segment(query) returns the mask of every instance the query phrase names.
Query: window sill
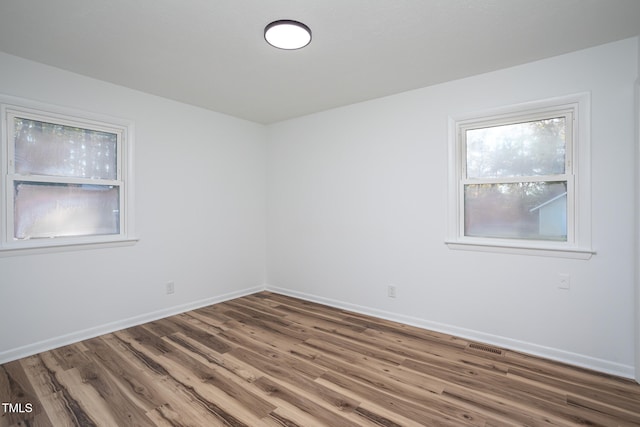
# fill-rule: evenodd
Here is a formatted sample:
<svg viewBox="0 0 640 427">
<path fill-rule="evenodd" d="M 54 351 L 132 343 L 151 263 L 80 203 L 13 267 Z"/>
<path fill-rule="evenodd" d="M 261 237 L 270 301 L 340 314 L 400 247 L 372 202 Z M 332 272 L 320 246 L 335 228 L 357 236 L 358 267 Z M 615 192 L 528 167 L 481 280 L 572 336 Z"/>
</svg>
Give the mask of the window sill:
<svg viewBox="0 0 640 427">
<path fill-rule="evenodd" d="M 62 252 L 78 250 L 85 250 L 133 246 L 138 242 L 139 238 L 128 238 L 98 242 L 69 242 L 53 244 L 41 244 L 26 246 L 13 246 L 0 248 L 0 258 L 25 255 Z"/>
<path fill-rule="evenodd" d="M 513 254 L 537 256 L 553 257 L 586 260 L 590 259 L 596 252 L 589 249 L 578 247 L 567 247 L 539 245 L 532 244 L 530 245 L 521 244 L 523 245 L 497 242 L 477 242 L 445 241 L 446 245 L 451 249 L 456 250 L 487 252 Z"/>
</svg>

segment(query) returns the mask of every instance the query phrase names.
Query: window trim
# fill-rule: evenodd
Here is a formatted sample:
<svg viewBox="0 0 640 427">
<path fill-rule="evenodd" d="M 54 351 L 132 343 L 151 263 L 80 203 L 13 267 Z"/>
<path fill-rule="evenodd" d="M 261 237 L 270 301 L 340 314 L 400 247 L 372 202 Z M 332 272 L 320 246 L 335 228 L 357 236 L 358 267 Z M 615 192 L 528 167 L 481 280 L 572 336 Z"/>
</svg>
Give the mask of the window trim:
<svg viewBox="0 0 640 427">
<path fill-rule="evenodd" d="M 448 182 L 448 224 L 445 242 L 450 249 L 506 253 L 584 259 L 588 259 L 595 253 L 591 247 L 590 152 L 590 93 L 576 94 L 519 104 L 449 117 Z M 465 182 L 466 152 L 462 131 L 480 123 L 494 125 L 504 124 L 516 120 L 541 117 L 568 110 L 573 114 L 572 140 L 568 142 L 565 174 L 568 194 L 567 203 L 567 242 L 464 236 L 464 198 L 463 187 Z M 551 175 L 547 177 L 557 177 L 561 175 Z"/>
<path fill-rule="evenodd" d="M 0 166 L 1 176 L 0 195 L 4 206 L 0 214 L 0 257 L 26 254 L 51 252 L 104 247 L 125 246 L 134 244 L 138 239 L 134 234 L 134 185 L 133 174 L 134 122 L 129 120 L 67 108 L 0 94 L 0 131 L 1 135 Z M 15 146 L 10 134 L 12 127 L 11 119 L 15 116 L 90 129 L 118 133 L 117 165 L 118 169 L 115 180 L 97 180 L 94 184 L 99 185 L 114 181 L 120 188 L 120 234 L 83 236 L 59 237 L 48 239 L 35 239 L 17 240 L 13 239 L 13 182 L 21 180 L 20 176 L 14 173 L 13 157 Z M 87 183 L 87 179 L 68 177 L 49 177 L 36 175 L 27 180 L 47 182 L 76 183 Z"/>
</svg>

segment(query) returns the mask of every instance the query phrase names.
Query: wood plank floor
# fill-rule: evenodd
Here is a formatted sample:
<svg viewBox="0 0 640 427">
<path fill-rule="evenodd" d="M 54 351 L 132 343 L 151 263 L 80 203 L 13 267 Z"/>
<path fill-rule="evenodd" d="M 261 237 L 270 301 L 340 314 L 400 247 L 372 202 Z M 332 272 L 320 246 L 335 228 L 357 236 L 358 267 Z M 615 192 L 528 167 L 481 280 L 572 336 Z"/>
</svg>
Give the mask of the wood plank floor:
<svg viewBox="0 0 640 427">
<path fill-rule="evenodd" d="M 491 426 L 640 425 L 640 385 L 629 381 L 449 336 L 266 292 L 262 292 L 103 336 L 0 365 L 0 399 L 25 413 L 0 412 L 0 426 L 312 426 Z"/>
</svg>

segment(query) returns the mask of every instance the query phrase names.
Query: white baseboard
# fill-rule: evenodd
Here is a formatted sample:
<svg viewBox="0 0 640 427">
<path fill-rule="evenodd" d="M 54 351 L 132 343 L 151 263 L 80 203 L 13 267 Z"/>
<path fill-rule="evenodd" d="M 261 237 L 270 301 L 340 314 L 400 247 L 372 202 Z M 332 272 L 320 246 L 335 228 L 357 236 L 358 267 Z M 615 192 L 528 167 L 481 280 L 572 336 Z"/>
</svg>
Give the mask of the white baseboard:
<svg viewBox="0 0 640 427">
<path fill-rule="evenodd" d="M 263 286 L 259 286 L 250 288 L 200 300 L 140 315 L 71 333 L 48 339 L 24 346 L 0 352 L 0 364 L 1 364 L 74 343 L 116 331 L 185 312 L 262 291 L 266 288 Z"/>
<path fill-rule="evenodd" d="M 344 302 L 284 288 L 276 287 L 267 285 L 265 290 L 276 293 L 355 312 L 418 327 L 492 345 L 573 365 L 625 378 L 633 379 L 635 375 L 634 367 L 567 351 L 509 338 L 428 320 Z"/>
<path fill-rule="evenodd" d="M 452 335 L 562 362 L 626 378 L 634 379 L 635 367 L 566 351 L 468 329 L 401 314 L 358 305 L 284 288 L 264 285 L 245 289 L 152 312 L 122 320 L 74 332 L 20 347 L 0 352 L 0 364 L 26 357 L 80 341 L 192 310 L 259 292 L 264 290 L 330 306 L 422 328 Z"/>
</svg>

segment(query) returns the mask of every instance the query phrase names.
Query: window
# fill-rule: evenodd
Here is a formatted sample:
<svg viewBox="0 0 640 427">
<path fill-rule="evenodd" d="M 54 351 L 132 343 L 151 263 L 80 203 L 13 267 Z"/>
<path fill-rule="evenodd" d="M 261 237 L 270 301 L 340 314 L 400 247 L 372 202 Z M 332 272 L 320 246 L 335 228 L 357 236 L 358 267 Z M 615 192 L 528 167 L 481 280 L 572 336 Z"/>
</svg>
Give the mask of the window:
<svg viewBox="0 0 640 427">
<path fill-rule="evenodd" d="M 0 248 L 6 251 L 83 244 L 100 244 L 126 241 L 131 232 L 132 225 L 130 220 L 132 207 L 130 161 L 132 124 L 118 120 L 99 118 L 50 107 L 45 110 L 20 105 L 2 104 L 2 167 L 4 208 L 2 214 L 2 240 Z"/>
<path fill-rule="evenodd" d="M 554 255 L 587 258 L 591 255 L 589 228 L 588 126 L 588 95 L 579 96 L 534 103 L 450 120 L 450 205 L 451 217 L 448 243 L 452 248 L 527 252 L 542 255 Z"/>
</svg>

